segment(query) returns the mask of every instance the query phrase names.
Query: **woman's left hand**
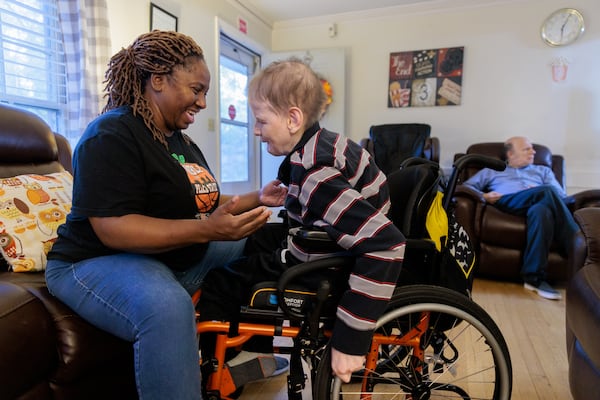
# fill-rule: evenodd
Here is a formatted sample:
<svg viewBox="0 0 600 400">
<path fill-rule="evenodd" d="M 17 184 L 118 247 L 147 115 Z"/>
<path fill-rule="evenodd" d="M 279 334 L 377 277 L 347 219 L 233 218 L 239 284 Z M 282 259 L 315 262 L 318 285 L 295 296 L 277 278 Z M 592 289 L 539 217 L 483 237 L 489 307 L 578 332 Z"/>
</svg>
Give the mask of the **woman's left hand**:
<svg viewBox="0 0 600 400">
<path fill-rule="evenodd" d="M 259 192 L 259 197 L 261 204 L 271 207 L 283 206 L 288 191 L 286 187 L 278 180 L 273 180 L 264 186 Z"/>
</svg>

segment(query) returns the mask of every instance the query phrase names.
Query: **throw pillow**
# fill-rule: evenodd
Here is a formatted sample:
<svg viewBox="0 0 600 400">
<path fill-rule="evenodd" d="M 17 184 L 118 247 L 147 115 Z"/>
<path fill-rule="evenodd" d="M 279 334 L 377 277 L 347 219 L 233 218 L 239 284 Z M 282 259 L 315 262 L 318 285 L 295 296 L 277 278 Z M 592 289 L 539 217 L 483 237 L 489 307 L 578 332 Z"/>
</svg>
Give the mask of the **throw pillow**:
<svg viewBox="0 0 600 400">
<path fill-rule="evenodd" d="M 57 237 L 57 228 L 66 221 L 66 217 L 71 208 L 73 177 L 65 171 L 46 175 L 27 174 L 8 178 L 0 178 L 0 247 L 2 254 L 14 272 L 20 272 L 41 271 L 45 269 L 46 261 L 46 256 Z"/>
</svg>

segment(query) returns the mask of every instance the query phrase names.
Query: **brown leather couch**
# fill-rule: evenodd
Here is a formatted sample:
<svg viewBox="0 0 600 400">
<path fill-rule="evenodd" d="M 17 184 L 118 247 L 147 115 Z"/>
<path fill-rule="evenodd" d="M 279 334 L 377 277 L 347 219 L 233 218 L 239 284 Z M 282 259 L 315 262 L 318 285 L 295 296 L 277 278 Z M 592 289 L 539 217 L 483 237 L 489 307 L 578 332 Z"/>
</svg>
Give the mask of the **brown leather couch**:
<svg viewBox="0 0 600 400">
<path fill-rule="evenodd" d="M 463 185 L 458 185 L 455 194 L 455 213 L 458 221 L 467 230 L 478 259 L 476 276 L 498 279 L 519 281 L 523 253 L 526 243 L 526 222 L 525 218 L 507 214 L 488 204 L 479 193 Z M 583 251 L 581 242 L 576 240 L 573 259 L 569 260 L 554 247 L 549 254 L 547 274 L 550 281 L 563 281 L 567 280 L 573 267 L 573 263 Z M 553 154 L 548 147 L 538 144 L 533 144 L 536 151 L 534 163 L 550 167 L 558 180 L 565 188 L 564 159 L 561 155 Z M 489 142 L 470 145 L 466 152 L 455 154 L 454 161 L 466 154 L 480 154 L 498 159 L 506 160 L 503 142 Z M 600 206 L 600 190 L 590 190 L 574 194 L 569 205 L 572 211 L 585 207 Z M 464 169 L 458 183 L 463 182 L 482 168 L 477 165 L 471 165 Z"/>
<path fill-rule="evenodd" d="M 587 251 L 585 260 L 578 264 L 578 268 L 567 286 L 566 295 L 566 340 L 569 368 L 569 381 L 571 393 L 574 400 L 588 400 L 597 395 L 600 384 L 600 341 L 597 336 L 600 331 L 600 208 L 584 208 L 576 211 L 574 215 L 582 230 L 586 243 Z"/>
<path fill-rule="evenodd" d="M 59 400 L 76 399 L 137 399 L 133 367 L 133 346 L 90 325 L 50 294 L 46 287 L 43 272 L 31 273 L 11 273 L 4 259 L 0 255 L 0 399 L 40 400 L 51 399 Z M 41 119 L 31 113 L 0 104 L 0 178 L 29 173 L 44 174 L 71 169 L 71 151 L 68 141 L 60 135 L 53 133 Z"/>
</svg>

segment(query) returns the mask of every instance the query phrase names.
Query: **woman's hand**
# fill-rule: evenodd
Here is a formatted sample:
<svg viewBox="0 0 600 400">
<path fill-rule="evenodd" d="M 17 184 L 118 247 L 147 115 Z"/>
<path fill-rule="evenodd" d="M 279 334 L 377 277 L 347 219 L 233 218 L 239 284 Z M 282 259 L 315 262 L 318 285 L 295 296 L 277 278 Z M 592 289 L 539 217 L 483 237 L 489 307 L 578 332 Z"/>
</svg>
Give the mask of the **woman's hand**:
<svg viewBox="0 0 600 400">
<path fill-rule="evenodd" d="M 204 243 L 216 240 L 238 240 L 253 233 L 265 224 L 273 212 L 264 205 L 235 215 L 233 211 L 239 208 L 240 196 L 234 196 L 213 212 L 209 217 L 202 220 L 192 219 L 173 220 L 157 218 L 136 214 L 132 214 L 116 217 L 90 217 L 89 219 L 95 233 L 106 246 L 115 249 L 132 252 L 148 254 L 163 252 L 198 243 Z"/>
<path fill-rule="evenodd" d="M 347 383 L 350 381 L 351 373 L 358 370 L 363 369 L 366 357 L 361 355 L 351 355 L 343 353 L 339 351 L 332 347 L 331 350 L 331 364 L 334 375 L 339 377 L 343 382 Z"/>
<path fill-rule="evenodd" d="M 273 180 L 264 186 L 259 192 L 259 199 L 262 204 L 271 207 L 277 207 L 283 205 L 287 194 L 287 187 L 281 184 L 281 181 L 277 180 Z"/>
<path fill-rule="evenodd" d="M 268 208 L 263 206 L 254 208 L 238 214 L 234 214 L 239 207 L 240 196 L 233 196 L 232 198 L 217 208 L 209 217 L 207 221 L 210 223 L 210 227 L 215 236 L 212 240 L 237 240 L 248 236 L 253 233 L 265 224 L 269 219 L 272 213 Z"/>
</svg>

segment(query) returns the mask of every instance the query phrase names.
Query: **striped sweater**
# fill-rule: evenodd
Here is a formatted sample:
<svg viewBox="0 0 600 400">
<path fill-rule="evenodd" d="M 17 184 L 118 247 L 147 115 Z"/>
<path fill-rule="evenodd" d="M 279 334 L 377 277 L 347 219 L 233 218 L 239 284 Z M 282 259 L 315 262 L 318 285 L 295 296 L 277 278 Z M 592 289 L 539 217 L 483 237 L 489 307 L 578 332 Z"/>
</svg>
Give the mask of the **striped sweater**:
<svg viewBox="0 0 600 400">
<path fill-rule="evenodd" d="M 404 256 L 405 238 L 386 216 L 390 208 L 389 191 L 385 175 L 379 170 L 368 153 L 360 146 L 341 135 L 320 128 L 317 123 L 305 132 L 300 142 L 281 164 L 278 178 L 288 185 L 288 194 L 285 205 L 291 224 L 325 230 L 337 244 L 356 259 L 349 277 L 349 290 L 343 294 L 337 310 L 337 318 L 333 333 L 332 344 L 337 350 L 347 354 L 363 355 L 367 352 L 376 321 L 384 311 L 396 285 Z M 299 240 L 288 240 L 289 251 L 297 258 L 304 261 L 333 255 L 311 252 L 310 248 L 303 247 Z"/>
</svg>

